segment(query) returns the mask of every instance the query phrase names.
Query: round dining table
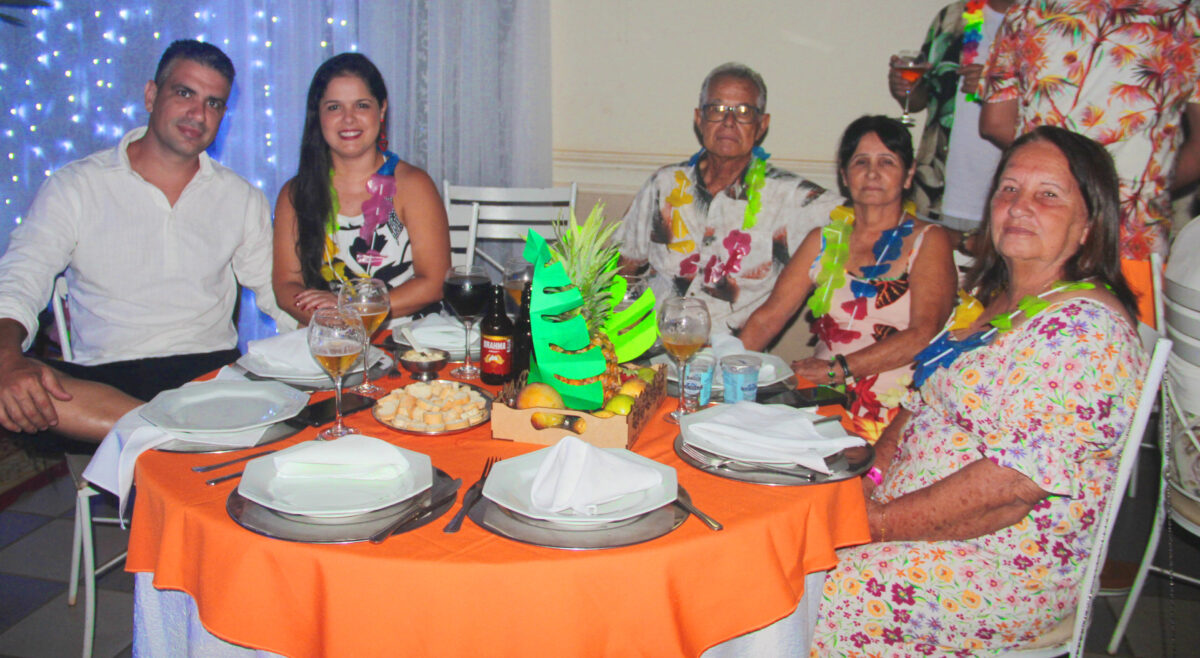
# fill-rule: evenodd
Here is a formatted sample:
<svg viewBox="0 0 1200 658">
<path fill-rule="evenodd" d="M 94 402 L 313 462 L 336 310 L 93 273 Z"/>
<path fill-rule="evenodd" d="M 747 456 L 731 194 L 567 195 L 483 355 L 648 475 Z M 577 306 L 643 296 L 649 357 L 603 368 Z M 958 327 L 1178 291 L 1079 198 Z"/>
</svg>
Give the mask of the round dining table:
<svg viewBox="0 0 1200 658">
<path fill-rule="evenodd" d="M 713 531 L 693 516 L 669 534 L 634 546 L 588 551 L 556 550 L 517 542 L 492 534 L 468 520 L 457 534 L 442 532 L 457 503 L 442 519 L 379 543 L 309 544 L 272 539 L 244 529 L 229 516 L 225 504 L 238 479 L 210 486 L 204 481 L 242 468 L 244 463 L 205 473 L 192 472 L 192 467 L 226 460 L 261 448 L 230 454 L 187 454 L 150 451 L 139 456 L 135 473 L 136 492 L 126 569 L 137 574 L 135 652 L 171 649 L 137 643 L 186 642 L 188 621 L 162 615 L 153 602 L 181 596 L 205 632 L 233 645 L 291 656 L 528 656 L 698 656 L 713 646 L 799 615 L 807 578 L 811 586 L 838 561 L 834 549 L 870 541 L 860 479 L 805 486 L 764 486 L 721 478 L 687 466 L 672 450 L 679 429 L 661 418 L 676 402 L 669 398 L 629 447 L 634 452 L 674 468 L 696 506 L 723 523 L 724 531 Z M 422 436 L 389 429 L 364 410 L 346 419 L 360 432 L 430 456 L 434 466 L 464 481 L 460 494 L 478 478 L 488 457 L 510 458 L 545 446 L 492 438 L 490 424 L 447 436 Z M 314 428 L 270 446 L 276 449 L 314 438 Z M 388 377 L 379 383 L 390 389 L 410 382 L 408 375 Z M 821 592 L 806 597 L 811 608 Z"/>
</svg>

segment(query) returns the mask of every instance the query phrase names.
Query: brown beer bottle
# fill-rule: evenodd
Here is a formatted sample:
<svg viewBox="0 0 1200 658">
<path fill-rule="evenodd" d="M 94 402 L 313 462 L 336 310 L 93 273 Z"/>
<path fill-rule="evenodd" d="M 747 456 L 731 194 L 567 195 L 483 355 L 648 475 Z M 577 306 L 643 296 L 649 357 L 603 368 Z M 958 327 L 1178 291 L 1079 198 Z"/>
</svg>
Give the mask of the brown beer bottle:
<svg viewBox="0 0 1200 658">
<path fill-rule="evenodd" d="M 495 285 L 492 289 L 492 299 L 488 312 L 481 325 L 481 379 L 485 384 L 500 385 L 506 382 L 513 374 L 514 325 L 505 312 L 505 288 Z"/>
<path fill-rule="evenodd" d="M 528 369 L 533 358 L 533 342 L 530 322 L 531 284 L 527 282 L 524 286 L 520 308 L 517 318 L 515 330 L 515 341 L 512 373 L 512 377 L 515 378 Z"/>
</svg>

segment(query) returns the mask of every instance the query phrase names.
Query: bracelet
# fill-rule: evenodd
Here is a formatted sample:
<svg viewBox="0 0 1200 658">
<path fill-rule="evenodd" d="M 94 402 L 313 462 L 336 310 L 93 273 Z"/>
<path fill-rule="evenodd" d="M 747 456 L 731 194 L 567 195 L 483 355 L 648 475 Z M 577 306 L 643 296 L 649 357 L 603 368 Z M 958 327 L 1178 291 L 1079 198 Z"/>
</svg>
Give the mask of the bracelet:
<svg viewBox="0 0 1200 658">
<path fill-rule="evenodd" d="M 850 385 L 853 379 L 852 375 L 845 356 L 839 353 L 834 355 L 834 358 L 840 366 L 844 376 L 844 382 L 846 385 Z"/>
<path fill-rule="evenodd" d="M 886 542 L 886 505 L 880 507 L 880 516 L 878 528 L 879 534 L 878 542 L 881 543 Z"/>
<path fill-rule="evenodd" d="M 873 482 L 876 486 L 880 486 L 882 484 L 883 474 L 881 470 L 876 466 L 872 466 L 872 468 L 865 473 L 865 476 Z"/>
<path fill-rule="evenodd" d="M 829 362 L 827 373 L 826 372 L 828 381 L 831 383 L 835 382 L 836 373 L 835 366 L 836 363 L 835 358 L 831 358 Z"/>
</svg>

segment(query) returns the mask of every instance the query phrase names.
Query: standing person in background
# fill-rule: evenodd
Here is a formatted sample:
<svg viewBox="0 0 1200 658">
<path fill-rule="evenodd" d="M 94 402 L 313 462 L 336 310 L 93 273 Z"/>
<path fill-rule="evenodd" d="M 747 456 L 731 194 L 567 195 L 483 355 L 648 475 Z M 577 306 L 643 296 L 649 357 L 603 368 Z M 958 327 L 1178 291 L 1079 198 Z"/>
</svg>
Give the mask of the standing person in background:
<svg viewBox="0 0 1200 658">
<path fill-rule="evenodd" d="M 1060 126 L 1098 140 L 1113 157 L 1120 180 L 1121 242 L 1122 270 L 1138 298 L 1139 319 L 1153 325 L 1152 278 L 1148 261 L 1151 253 L 1167 254 L 1169 236 L 1170 192 L 1200 179 L 1200 8 L 1189 0 L 1148 0 L 1141 2 L 1105 3 L 1070 1 L 1026 0 L 1010 11 L 993 47 L 986 70 L 980 131 L 1002 147 L 1040 125 Z M 1186 140 L 1182 122 L 1186 114 L 1190 127 Z"/>
<path fill-rule="evenodd" d="M 918 215 L 942 223 L 946 228 L 959 232 L 961 246 L 966 237 L 978 229 L 985 209 L 987 188 L 1000 157 L 1000 149 L 980 135 L 978 128 L 980 108 L 977 98 L 983 69 L 990 47 L 1007 11 L 1015 0 L 959 0 L 944 7 L 934 18 L 921 49 L 921 59 L 930 65 L 929 71 L 916 83 L 906 82 L 895 67 L 895 56 L 889 71 L 888 81 L 891 94 L 902 105 L 907 94 L 910 112 L 928 108 L 928 113 L 918 152 L 914 191 Z"/>
</svg>

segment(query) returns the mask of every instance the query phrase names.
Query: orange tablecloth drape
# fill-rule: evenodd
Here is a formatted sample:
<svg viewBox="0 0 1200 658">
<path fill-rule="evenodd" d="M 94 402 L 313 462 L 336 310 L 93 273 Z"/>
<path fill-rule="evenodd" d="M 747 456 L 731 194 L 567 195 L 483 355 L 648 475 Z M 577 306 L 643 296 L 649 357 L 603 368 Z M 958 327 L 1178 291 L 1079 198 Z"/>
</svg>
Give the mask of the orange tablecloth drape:
<svg viewBox="0 0 1200 658">
<path fill-rule="evenodd" d="M 313 545 L 274 540 L 243 529 L 228 517 L 224 502 L 237 481 L 206 487 L 205 480 L 235 467 L 200 475 L 189 467 L 226 460 L 227 455 L 190 455 L 149 452 L 140 457 L 136 471 L 137 492 L 127 564 L 129 572 L 153 572 L 155 587 L 189 592 L 208 631 L 230 642 L 292 656 L 457 655 L 697 655 L 714 644 L 767 625 L 789 614 L 801 599 L 805 574 L 833 567 L 836 547 L 865 543 L 869 538 L 859 480 L 801 488 L 757 486 L 715 477 L 684 465 L 671 449 L 678 428 L 656 419 L 642 432 L 633 450 L 678 469 L 678 478 L 698 506 L 725 524 L 725 531 L 714 533 L 693 517 L 667 536 L 629 548 L 574 552 L 525 545 L 494 536 L 468 521 L 456 535 L 441 532 L 447 518 L 379 544 Z M 471 484 L 488 456 L 512 457 L 541 447 L 491 439 L 489 426 L 446 437 L 413 436 L 389 430 L 362 411 L 349 419 L 360 431 L 430 455 L 434 465 Z M 311 429 L 272 447 L 282 447 L 314 437 Z M 384 380 L 393 387 L 409 381 Z"/>
</svg>

